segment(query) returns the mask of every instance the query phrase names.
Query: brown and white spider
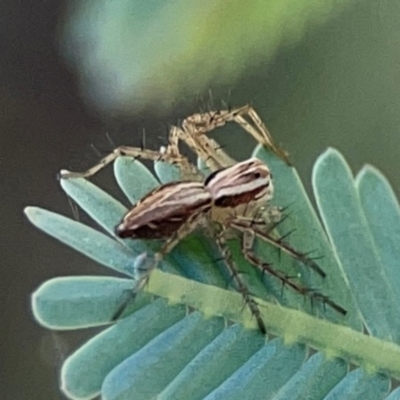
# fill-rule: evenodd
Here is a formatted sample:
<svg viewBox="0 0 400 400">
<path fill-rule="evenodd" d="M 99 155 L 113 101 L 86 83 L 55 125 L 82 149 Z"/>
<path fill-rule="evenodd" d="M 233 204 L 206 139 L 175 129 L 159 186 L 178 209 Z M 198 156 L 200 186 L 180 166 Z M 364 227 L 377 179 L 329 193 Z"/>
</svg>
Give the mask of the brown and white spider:
<svg viewBox="0 0 400 400">
<path fill-rule="evenodd" d="M 268 205 L 273 193 L 272 179 L 267 166 L 257 159 L 252 159 L 237 163 L 225 153 L 215 141 L 207 136 L 208 132 L 231 121 L 236 122 L 263 144 L 286 160 L 286 154 L 275 145 L 270 134 L 254 110 L 249 105 L 232 111 L 224 111 L 196 114 L 184 120 L 181 127 L 171 127 L 168 146 L 159 152 L 131 147 L 119 147 L 93 167 L 82 173 L 61 172 L 62 178 L 86 177 L 93 175 L 121 155 L 127 155 L 136 158 L 165 161 L 179 166 L 182 174 L 182 181 L 164 185 L 150 193 L 139 201 L 116 228 L 116 234 L 122 238 L 164 239 L 165 243 L 155 255 L 152 263 L 146 267 L 137 269 L 139 277 L 136 289 L 143 285 L 152 269 L 186 236 L 199 226 L 207 227 L 211 231 L 223 255 L 228 269 L 234 283 L 255 317 L 261 332 L 266 330 L 257 305 L 251 296 L 238 271 L 226 242 L 226 235 L 233 232 L 239 233 L 242 238 L 242 253 L 245 259 L 258 268 L 262 273 L 268 272 L 285 284 L 300 293 L 328 304 L 341 313 L 346 311 L 323 295 L 308 289 L 257 257 L 253 250 L 254 239 L 258 237 L 277 246 L 324 277 L 324 271 L 314 262 L 282 241 L 274 238 L 270 233 L 275 223 L 280 221 L 280 209 Z M 179 151 L 179 140 L 184 141 L 207 166 L 213 172 L 205 179 L 195 166 L 190 163 Z M 124 303 L 114 317 L 118 318 L 125 308 Z"/>
</svg>

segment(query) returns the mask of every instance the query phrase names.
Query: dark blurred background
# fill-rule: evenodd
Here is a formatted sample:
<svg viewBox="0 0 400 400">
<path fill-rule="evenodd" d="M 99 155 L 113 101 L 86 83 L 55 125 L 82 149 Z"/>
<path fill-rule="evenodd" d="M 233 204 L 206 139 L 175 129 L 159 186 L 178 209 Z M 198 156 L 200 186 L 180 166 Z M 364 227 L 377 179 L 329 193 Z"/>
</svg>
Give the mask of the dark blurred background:
<svg viewBox="0 0 400 400">
<path fill-rule="evenodd" d="M 208 83 L 202 76 L 198 78 L 199 91 L 173 89 L 171 98 L 144 94 L 144 89 L 124 107 L 114 107 L 105 102 L 96 103 L 96 94 L 89 89 L 96 86 L 95 70 L 89 73 L 78 63 L 83 51 L 90 41 L 71 22 L 79 8 L 74 2 L 13 1 L 5 0 L 0 5 L 1 20 L 0 97 L 1 110 L 0 129 L 0 149 L 2 220 L 1 238 L 3 259 L 1 282 L 1 352 L 0 399 L 64 399 L 58 388 L 59 370 L 63 361 L 91 332 L 55 334 L 42 328 L 33 320 L 30 308 L 30 294 L 44 281 L 52 277 L 75 274 L 97 274 L 105 272 L 91 262 L 43 234 L 30 225 L 22 213 L 25 206 L 36 205 L 73 216 L 68 202 L 58 185 L 56 174 L 62 167 L 80 171 L 95 163 L 99 156 L 90 148 L 93 144 L 102 154 L 112 149 L 108 136 L 117 144 L 141 144 L 142 128 L 146 128 L 146 146 L 156 148 L 163 144 L 168 124 L 210 105 L 220 108 L 222 100 L 237 106 L 250 102 L 256 107 L 279 143 L 292 154 L 292 159 L 309 191 L 312 166 L 317 156 L 329 146 L 334 146 L 344 154 L 355 173 L 367 162 L 383 170 L 399 195 L 400 176 L 398 172 L 400 105 L 400 3 L 381 0 L 350 1 L 339 10 L 326 14 L 316 22 L 304 23 L 295 38 L 283 40 L 263 59 L 261 51 L 253 51 L 254 46 L 262 46 L 263 40 L 244 46 L 240 69 L 224 80 L 215 70 Z M 217 135 L 237 159 L 244 159 L 255 144 L 246 134 L 234 129 L 231 134 Z M 103 71 L 99 77 L 103 82 L 115 77 L 112 66 L 108 66 L 110 75 Z M 189 69 L 191 75 L 181 77 L 195 86 L 196 75 Z M 134 39 L 144 47 L 149 38 L 145 36 Z M 124 36 L 118 44 L 123 49 L 130 37 Z M 110 173 L 98 181 L 107 186 Z M 65 29 L 67 20 L 71 31 L 68 39 Z M 104 88 L 103 97 L 107 99 L 108 91 Z M 91 84 L 85 85 L 85 75 Z M 212 100 L 208 88 L 212 89 Z"/>
</svg>

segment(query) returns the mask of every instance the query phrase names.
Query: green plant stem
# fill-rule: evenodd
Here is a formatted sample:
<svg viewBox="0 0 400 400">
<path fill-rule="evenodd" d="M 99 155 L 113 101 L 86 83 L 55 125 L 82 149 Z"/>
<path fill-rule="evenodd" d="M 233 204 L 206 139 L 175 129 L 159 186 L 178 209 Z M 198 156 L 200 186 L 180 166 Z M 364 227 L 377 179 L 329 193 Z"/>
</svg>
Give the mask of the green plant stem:
<svg viewBox="0 0 400 400">
<path fill-rule="evenodd" d="M 374 373 L 378 372 L 385 373 L 395 378 L 400 379 L 400 346 L 393 343 L 387 342 L 337 324 L 333 324 L 325 320 L 319 319 L 299 311 L 268 303 L 260 299 L 256 299 L 269 333 L 283 337 L 286 344 L 297 342 L 303 343 L 315 349 L 323 352 L 328 358 L 339 357 L 363 367 L 367 372 Z M 213 286 L 203 284 L 155 269 L 152 274 L 148 284 L 145 289 L 149 293 L 166 298 L 172 303 L 182 303 L 201 311 L 207 316 L 223 316 L 232 321 L 241 323 L 248 328 L 256 329 L 257 325 L 249 310 L 243 306 L 243 300 L 240 294 Z"/>
</svg>

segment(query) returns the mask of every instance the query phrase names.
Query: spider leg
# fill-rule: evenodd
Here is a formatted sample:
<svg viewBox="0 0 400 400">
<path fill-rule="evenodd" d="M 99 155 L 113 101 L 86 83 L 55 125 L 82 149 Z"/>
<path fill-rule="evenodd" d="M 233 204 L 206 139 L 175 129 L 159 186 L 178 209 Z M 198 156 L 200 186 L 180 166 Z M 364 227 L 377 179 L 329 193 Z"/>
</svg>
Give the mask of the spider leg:
<svg viewBox="0 0 400 400">
<path fill-rule="evenodd" d="M 173 125 L 170 130 L 168 139 L 169 143 L 167 147 L 162 147 L 160 151 L 149 150 L 142 147 L 119 146 L 92 167 L 83 172 L 74 172 L 63 170 L 60 173 L 60 177 L 64 179 L 75 178 L 87 178 L 94 175 L 121 156 L 127 156 L 132 157 L 135 159 L 144 159 L 157 162 L 162 161 L 178 165 L 180 169 L 183 178 L 189 180 L 194 180 L 198 181 L 203 179 L 203 177 L 196 167 L 191 164 L 187 157 L 180 154 L 178 144 L 181 137 L 181 130 Z"/>
<path fill-rule="evenodd" d="M 229 122 L 235 122 L 247 132 L 254 137 L 257 142 L 265 146 L 290 165 L 288 158 L 288 154 L 274 143 L 272 136 L 253 107 L 246 105 L 232 110 L 223 110 L 206 113 L 200 114 L 202 113 L 195 114 L 185 119 L 182 125 L 184 130 L 186 130 L 191 136 L 196 135 L 204 135 L 219 127 L 223 126 Z"/>
<path fill-rule="evenodd" d="M 112 321 L 117 321 L 121 316 L 124 312 L 131 301 L 135 299 L 139 291 L 147 284 L 150 274 L 153 269 L 152 263 L 147 257 L 147 253 L 141 253 L 135 260 L 133 270 L 133 278 L 134 284 L 131 290 L 128 290 L 128 294 L 126 298 L 120 305 L 117 310 L 112 317 Z"/>
<path fill-rule="evenodd" d="M 286 285 L 303 296 L 310 298 L 311 301 L 317 300 L 328 305 L 341 314 L 346 315 L 347 311 L 326 296 L 314 290 L 297 283 L 290 277 L 283 273 L 275 269 L 269 264 L 264 262 L 258 257 L 256 255 L 253 250 L 256 234 L 252 229 L 246 228 L 248 229 L 242 229 L 243 236 L 242 241 L 242 252 L 245 259 L 261 271 L 262 275 L 267 272 L 282 282 L 282 285 Z"/>
<path fill-rule="evenodd" d="M 322 277 L 326 277 L 326 274 L 320 266 L 312 259 L 305 254 L 297 250 L 292 247 L 286 242 L 281 239 L 283 238 L 276 238 L 270 233 L 274 226 L 268 226 L 268 224 L 262 223 L 262 220 L 251 221 L 248 218 L 238 217 L 231 222 L 232 227 L 243 231 L 250 228 L 255 236 L 281 250 L 293 258 L 299 261 L 304 265 L 312 269 Z"/>
<path fill-rule="evenodd" d="M 204 177 L 198 169 L 190 162 L 188 158 L 181 155 L 179 149 L 179 140 L 183 140 L 194 152 L 194 145 L 181 129 L 175 126 L 170 127 L 169 140 L 169 144 L 167 148 L 161 150 L 166 153 L 169 160 L 165 160 L 173 163 L 176 158 L 175 164 L 178 164 L 181 171 L 181 175 L 186 180 L 203 181 Z"/>
<path fill-rule="evenodd" d="M 146 252 L 140 255 L 135 262 L 133 277 L 135 283 L 130 295 L 118 308 L 112 318 L 112 322 L 118 320 L 126 309 L 129 303 L 135 298 L 137 294 L 148 282 L 151 272 L 156 268 L 166 255 L 170 253 L 177 244 L 188 235 L 196 229 L 199 225 L 204 223 L 204 216 L 201 212 L 193 215 L 184 223 L 180 227 L 170 238 L 168 238 L 159 251 L 157 251 L 151 259 L 148 259 Z"/>
<path fill-rule="evenodd" d="M 243 110 L 232 119 L 248 132 L 261 144 L 265 146 L 275 153 L 279 157 L 285 161 L 289 166 L 290 164 L 287 152 L 277 146 L 274 142 L 272 136 L 260 117 L 253 107 L 247 105 L 247 108 L 243 107 Z M 243 116 L 247 115 L 254 125 L 249 124 L 247 120 Z"/>
<path fill-rule="evenodd" d="M 83 172 L 73 172 L 66 170 L 61 170 L 60 175 L 61 179 L 80 178 L 87 178 L 94 175 L 121 156 L 128 156 L 137 159 L 144 159 L 156 161 L 165 161 L 174 164 L 179 164 L 186 157 L 170 155 L 168 151 L 156 151 L 126 146 L 119 146 L 101 160 L 94 166 Z"/>
<path fill-rule="evenodd" d="M 235 164 L 235 161 L 225 153 L 217 142 L 205 135 L 208 131 L 208 128 L 199 128 L 196 124 L 196 115 L 207 115 L 207 118 L 210 118 L 209 114 L 195 114 L 194 116 L 186 118 L 182 123 L 182 129 L 179 133 L 180 139 L 185 142 L 192 151 L 201 159 L 206 163 L 207 167 L 213 171 L 230 166 Z"/>
<path fill-rule="evenodd" d="M 248 289 L 241 277 L 238 269 L 232 257 L 231 253 L 224 237 L 225 232 L 223 229 L 216 237 L 216 242 L 225 260 L 225 264 L 228 270 L 232 280 L 237 288 L 238 292 L 242 294 L 245 303 L 249 308 L 252 314 L 256 319 L 259 328 L 262 333 L 266 335 L 266 328 L 259 309 L 257 304 L 253 298 L 252 298 Z"/>
</svg>

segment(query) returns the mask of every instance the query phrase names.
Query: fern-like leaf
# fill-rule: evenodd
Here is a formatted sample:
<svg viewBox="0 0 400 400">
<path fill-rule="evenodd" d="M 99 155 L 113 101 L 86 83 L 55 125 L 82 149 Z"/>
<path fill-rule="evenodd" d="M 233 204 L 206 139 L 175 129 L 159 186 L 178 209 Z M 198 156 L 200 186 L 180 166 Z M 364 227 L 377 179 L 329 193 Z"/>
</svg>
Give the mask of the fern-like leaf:
<svg viewBox="0 0 400 400">
<path fill-rule="evenodd" d="M 149 283 L 124 313 L 125 317 L 90 340 L 67 359 L 62 369 L 62 389 L 71 399 L 90 399 L 101 393 L 104 399 L 158 398 L 163 399 L 264 399 L 268 398 L 283 399 L 384 399 L 389 391 L 391 378 L 400 378 L 399 319 L 397 315 L 400 298 L 398 266 L 400 230 L 400 215 L 398 203 L 386 179 L 372 167 L 365 167 L 354 180 L 344 159 L 337 151 L 330 149 L 319 158 L 314 167 L 313 184 L 323 228 L 311 206 L 296 171 L 258 147 L 254 154 L 269 165 L 274 177 L 276 191 L 275 204 L 288 208 L 289 217 L 279 228 L 282 233 L 296 229 L 289 239 L 292 246 L 304 252 L 314 250 L 327 274 L 325 279 L 316 276 L 268 245 L 257 242 L 257 253 L 284 271 L 298 274 L 304 283 L 323 292 L 348 311 L 346 317 L 317 304 L 312 305 L 302 297 L 285 289 L 268 276 L 262 278 L 241 259 L 238 242 L 231 243 L 232 249 L 252 291 L 256 296 L 269 332 L 280 337 L 269 341 L 257 331 L 255 322 L 238 293 L 227 290 L 223 273 L 213 261 L 218 257 L 214 244 L 197 232 L 180 244 L 152 274 Z M 99 188 L 84 180 L 62 181 L 62 187 L 109 235 L 101 233 L 78 222 L 42 209 L 31 207 L 26 209 L 27 216 L 36 226 L 103 265 L 124 274 L 128 278 L 94 277 L 59 277 L 44 283 L 33 295 L 32 306 L 37 321 L 48 328 L 62 330 L 109 324 L 113 314 L 133 286 L 132 275 L 135 258 L 144 251 L 154 251 L 158 246 L 151 242 L 118 240 L 112 236 L 113 229 L 127 209 Z M 158 183 L 141 164 L 121 157 L 115 164 L 115 173 L 122 190 L 131 201 L 135 201 Z M 157 168 L 160 180 L 166 181 L 175 175 L 164 166 Z M 226 329 L 222 316 L 236 323 Z M 391 393 L 388 399 L 400 398 L 398 390 Z M 188 314 L 184 305 L 192 306 L 196 311 Z M 308 357 L 310 347 L 320 351 Z M 349 372 L 350 362 L 360 367 Z"/>
</svg>

